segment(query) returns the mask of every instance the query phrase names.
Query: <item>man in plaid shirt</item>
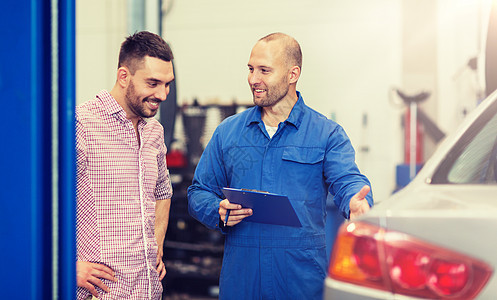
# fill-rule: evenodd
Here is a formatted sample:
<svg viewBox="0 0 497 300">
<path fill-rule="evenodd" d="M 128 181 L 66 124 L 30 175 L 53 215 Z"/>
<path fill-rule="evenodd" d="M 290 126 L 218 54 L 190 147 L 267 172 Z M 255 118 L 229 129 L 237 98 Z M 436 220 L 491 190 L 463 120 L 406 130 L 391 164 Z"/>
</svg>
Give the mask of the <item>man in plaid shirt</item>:
<svg viewBox="0 0 497 300">
<path fill-rule="evenodd" d="M 172 60 L 173 54 L 167 43 L 158 35 L 148 32 L 139 32 L 128 37 L 121 45 L 116 83 L 110 92 L 103 90 L 93 99 L 77 107 L 76 113 L 77 180 L 77 299 L 87 299 L 93 296 L 102 299 L 160 299 L 162 292 L 161 281 L 167 273 L 162 259 L 163 245 L 169 217 L 172 189 L 167 168 L 163 128 L 153 116 L 157 113 L 160 103 L 166 100 L 170 84 L 174 79 Z"/>
</svg>

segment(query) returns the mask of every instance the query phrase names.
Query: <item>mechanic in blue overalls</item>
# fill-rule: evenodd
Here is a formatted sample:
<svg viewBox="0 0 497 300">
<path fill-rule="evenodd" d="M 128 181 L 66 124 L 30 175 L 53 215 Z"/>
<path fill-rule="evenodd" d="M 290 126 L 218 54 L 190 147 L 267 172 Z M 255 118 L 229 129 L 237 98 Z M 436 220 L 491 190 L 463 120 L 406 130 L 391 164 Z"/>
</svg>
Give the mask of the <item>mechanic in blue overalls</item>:
<svg viewBox="0 0 497 300">
<path fill-rule="evenodd" d="M 209 228 L 219 230 L 226 234 L 224 255 L 220 281 L 220 299 L 322 299 L 323 286 L 327 267 L 327 259 L 325 235 L 326 201 L 328 193 L 332 194 L 336 205 L 345 218 L 353 218 L 368 211 L 373 204 L 372 194 L 369 180 L 361 174 L 355 162 L 355 152 L 348 137 L 341 126 L 305 105 L 302 94 L 295 89 L 301 72 L 302 56 L 299 44 L 294 38 L 282 33 L 273 33 L 259 40 L 252 49 L 248 65 L 249 70 L 248 81 L 253 94 L 255 106 L 224 120 L 216 129 L 197 166 L 192 185 L 188 188 L 189 211 L 191 215 Z M 230 202 L 223 197 L 222 187 L 257 190 L 286 195 L 293 206 L 303 227 L 285 226 L 242 221 L 252 214 L 252 210 Z M 229 220 L 224 224 L 229 209 Z"/>
</svg>

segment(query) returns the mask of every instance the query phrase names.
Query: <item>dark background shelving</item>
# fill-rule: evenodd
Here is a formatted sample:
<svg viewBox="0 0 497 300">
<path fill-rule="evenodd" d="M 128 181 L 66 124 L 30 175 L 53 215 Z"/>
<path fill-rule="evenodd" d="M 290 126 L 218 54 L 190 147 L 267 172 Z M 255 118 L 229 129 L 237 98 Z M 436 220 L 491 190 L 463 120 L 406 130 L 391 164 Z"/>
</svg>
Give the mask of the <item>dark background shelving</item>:
<svg viewBox="0 0 497 300">
<path fill-rule="evenodd" d="M 207 297 L 216 297 L 217 295 L 219 278 L 222 262 L 224 239 L 223 234 L 209 229 L 199 222 L 194 219 L 188 214 L 186 190 L 191 182 L 191 176 L 185 176 L 182 182 L 174 186 L 175 190 L 171 205 L 169 226 L 164 244 L 164 261 L 166 266 L 167 274 L 163 281 L 164 291 L 164 297 L 174 297 L 179 295 L 183 295 L 184 299 L 191 299 L 186 297 L 198 296 Z M 181 171 L 181 170 L 170 169 L 170 173 Z"/>
<path fill-rule="evenodd" d="M 219 288 L 219 277 L 221 269 L 224 246 L 224 235 L 218 231 L 209 229 L 188 214 L 188 208 L 187 189 L 191 184 L 196 166 L 203 151 L 205 143 L 216 126 L 225 118 L 236 113 L 240 105 L 213 105 L 203 106 L 194 101 L 193 105 L 186 105 L 176 108 L 176 121 L 182 123 L 174 130 L 174 134 L 168 145 L 168 167 L 173 187 L 173 192 L 168 229 L 165 238 L 163 259 L 166 266 L 167 273 L 162 283 L 164 288 L 163 299 L 171 300 L 180 299 L 217 299 Z M 168 126 L 169 130 L 176 127 L 174 124 Z M 184 147 L 175 145 L 176 142 Z"/>
</svg>

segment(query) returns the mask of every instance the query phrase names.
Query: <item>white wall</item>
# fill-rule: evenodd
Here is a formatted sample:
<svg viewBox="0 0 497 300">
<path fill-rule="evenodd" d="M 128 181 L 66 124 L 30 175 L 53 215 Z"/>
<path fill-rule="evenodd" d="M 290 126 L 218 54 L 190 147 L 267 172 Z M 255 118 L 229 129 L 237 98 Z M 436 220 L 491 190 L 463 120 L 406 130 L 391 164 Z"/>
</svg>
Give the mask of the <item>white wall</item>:
<svg viewBox="0 0 497 300">
<path fill-rule="evenodd" d="M 395 166 L 403 161 L 403 136 L 400 124 L 404 109 L 393 104 L 398 101 L 391 88 L 405 88 L 412 93 L 426 87 L 434 94 L 427 110 L 444 131 L 449 132 L 457 125 L 462 103 L 471 102 L 472 89 L 465 87 L 471 84 L 471 73 L 465 72 L 454 80 L 454 75 L 478 49 L 478 35 L 485 12 L 485 4 L 481 5 L 483 18 L 479 12 L 480 4 L 490 0 L 438 0 L 434 6 L 432 0 L 328 0 L 272 0 L 233 1 L 225 0 L 164 0 L 163 36 L 173 48 L 179 102 L 191 103 L 195 97 L 202 103 L 215 102 L 228 103 L 235 99 L 240 103 L 252 103 L 247 81 L 247 63 L 252 46 L 261 37 L 269 33 L 279 31 L 292 35 L 300 42 L 303 52 L 303 71 L 298 87 L 308 105 L 343 125 L 357 151 L 357 161 L 360 168 L 372 181 L 376 202 L 386 198 L 395 189 Z M 86 100 L 103 88 L 110 89 L 114 83 L 118 49 L 126 34 L 126 6 L 123 0 L 77 0 L 77 90 L 78 102 Z M 426 34 L 434 34 L 426 59 L 413 53 L 412 44 L 424 39 Z M 429 20 L 417 19 L 410 15 L 410 9 L 424 5 L 415 12 L 423 16 L 423 9 L 428 9 Z M 417 73 L 416 65 L 424 64 L 423 73 Z M 412 39 L 406 42 L 406 28 L 410 29 L 408 33 Z M 368 118 L 367 126 L 363 126 L 363 114 Z M 409 19 L 415 19 L 419 23 L 405 24 Z M 424 49 L 423 43 L 418 43 L 419 51 Z M 366 146 L 370 151 L 361 151 Z"/>
<path fill-rule="evenodd" d="M 485 86 L 485 56 L 486 38 L 490 8 L 492 0 L 439 0 L 438 5 L 439 16 L 438 33 L 439 48 L 438 53 L 438 67 L 441 71 L 437 74 L 439 95 L 437 103 L 439 108 L 437 118 L 439 125 L 446 131 L 451 132 L 456 125 L 460 123 L 464 116 L 463 111 L 471 111 L 484 96 Z M 478 57 L 478 68 L 475 72 L 468 67 L 468 61 L 473 57 Z"/>
<path fill-rule="evenodd" d="M 100 90 L 105 89 L 111 90 L 115 82 L 117 71 L 118 57 L 120 46 L 127 34 L 126 3 L 122 0 L 76 0 L 76 100 L 78 104 L 93 98 Z"/>
</svg>

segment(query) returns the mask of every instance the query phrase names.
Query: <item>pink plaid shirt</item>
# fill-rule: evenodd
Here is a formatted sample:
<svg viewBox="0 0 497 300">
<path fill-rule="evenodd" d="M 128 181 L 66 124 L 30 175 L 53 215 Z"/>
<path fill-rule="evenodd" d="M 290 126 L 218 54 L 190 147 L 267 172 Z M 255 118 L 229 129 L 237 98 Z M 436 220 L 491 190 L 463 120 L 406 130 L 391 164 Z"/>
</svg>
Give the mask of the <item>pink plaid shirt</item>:
<svg viewBox="0 0 497 300">
<path fill-rule="evenodd" d="M 158 121 L 152 118 L 147 120 L 141 119 L 138 124 L 141 143 L 140 146 L 133 125 L 122 108 L 107 91 L 102 91 L 93 99 L 77 107 L 76 112 L 77 178 L 77 260 L 87 261 L 105 264 L 116 272 L 117 282 L 102 279 L 110 289 L 110 293 L 105 293 L 97 287 L 101 299 L 160 299 L 162 292 L 162 286 L 156 269 L 157 243 L 154 233 L 156 199 L 169 199 L 173 194 L 166 163 L 166 148 L 164 143 L 163 128 Z M 83 299 L 91 294 L 85 289 L 78 287 L 77 294 L 78 299 Z"/>
</svg>

